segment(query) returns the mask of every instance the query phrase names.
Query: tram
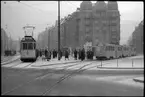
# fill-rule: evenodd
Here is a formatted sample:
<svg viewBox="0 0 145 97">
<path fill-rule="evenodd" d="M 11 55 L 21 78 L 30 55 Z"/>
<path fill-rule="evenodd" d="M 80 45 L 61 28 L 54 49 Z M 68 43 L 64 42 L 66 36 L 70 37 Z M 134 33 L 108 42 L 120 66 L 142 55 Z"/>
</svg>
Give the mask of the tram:
<svg viewBox="0 0 145 97">
<path fill-rule="evenodd" d="M 128 57 L 135 56 L 136 54 L 135 48 L 133 47 L 128 46 L 124 45 L 120 45 L 108 44 L 104 44 L 106 43 L 102 44 L 101 42 L 101 44 L 94 46 L 89 46 L 88 45 L 87 50 L 92 50 L 94 55 L 96 58 L 97 59 L 113 59 L 117 58 Z"/>
<path fill-rule="evenodd" d="M 34 38 L 32 37 L 34 36 L 29 35 L 25 35 L 23 39 L 22 37 L 22 40 L 20 42 L 20 56 L 21 54 L 20 60 L 23 62 L 27 62 L 34 61 L 32 62 L 36 61 L 37 57 L 38 57 L 38 53 L 36 49 L 36 42 Z M 30 28 L 33 26 L 28 26 L 26 27 Z"/>
</svg>

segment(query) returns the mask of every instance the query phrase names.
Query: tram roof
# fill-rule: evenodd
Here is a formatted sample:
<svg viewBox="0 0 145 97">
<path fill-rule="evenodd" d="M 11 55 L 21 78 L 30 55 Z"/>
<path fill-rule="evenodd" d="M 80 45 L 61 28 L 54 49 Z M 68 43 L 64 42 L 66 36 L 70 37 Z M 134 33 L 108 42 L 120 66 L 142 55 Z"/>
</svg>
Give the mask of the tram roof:
<svg viewBox="0 0 145 97">
<path fill-rule="evenodd" d="M 31 36 L 24 36 L 26 37 L 22 38 L 21 42 L 36 42 L 34 38 Z"/>
</svg>

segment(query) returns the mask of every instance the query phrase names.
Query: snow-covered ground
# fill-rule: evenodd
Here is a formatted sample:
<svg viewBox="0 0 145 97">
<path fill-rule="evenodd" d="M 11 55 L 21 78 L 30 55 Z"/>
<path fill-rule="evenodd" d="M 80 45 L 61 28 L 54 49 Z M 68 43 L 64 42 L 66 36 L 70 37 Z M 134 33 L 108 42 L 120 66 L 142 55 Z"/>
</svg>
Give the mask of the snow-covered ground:
<svg viewBox="0 0 145 97">
<path fill-rule="evenodd" d="M 13 57 L 11 56 L 1 56 L 1 62 L 3 62 L 7 61 Z"/>
<path fill-rule="evenodd" d="M 19 60 L 17 63 L 17 61 L 9 64 L 3 65 L 5 67 L 22 68 L 24 69 L 29 68 L 44 69 L 51 68 L 56 69 L 54 68 L 59 68 L 61 69 L 65 67 L 63 66 L 67 66 L 75 64 L 74 65 L 74 66 L 67 67 L 74 70 L 75 69 L 77 69 L 86 64 L 90 63 L 92 63 L 84 68 L 85 70 L 85 68 L 94 67 L 89 69 L 90 70 L 97 70 L 102 68 L 97 68 L 97 66 L 101 67 L 110 68 L 144 68 L 144 61 L 143 56 L 132 56 L 134 57 L 130 57 L 118 59 L 113 60 L 97 61 L 98 60 L 94 61 L 86 61 L 74 60 L 73 56 L 72 58 L 71 56 L 69 60 L 65 60 L 65 59 L 63 56 L 61 60 L 56 59 L 58 58 L 52 59 L 49 61 L 40 59 L 42 58 L 38 58 L 38 59 L 36 62 L 32 63 L 30 62 L 24 63 Z M 16 56 L 12 59 L 14 60 L 18 58 L 20 56 Z M 9 61 L 11 61 L 10 59 Z M 80 65 L 77 65 L 78 64 Z"/>
<path fill-rule="evenodd" d="M 127 76 L 129 75 L 124 76 L 126 75 L 122 76 L 123 75 L 117 76 L 119 75 L 115 76 L 103 76 L 105 77 L 101 76 L 93 76 L 95 75 L 92 76 L 88 75 L 90 76 L 82 75 L 77 77 L 77 78 L 84 77 L 82 78 L 87 78 L 87 79 L 95 81 L 95 80 L 98 81 L 96 80 L 101 81 L 112 83 L 120 84 L 127 85 L 131 86 L 136 87 L 144 88 L 144 85 L 145 84 L 136 82 L 132 79 L 136 78 L 136 76 L 132 75 Z"/>
<path fill-rule="evenodd" d="M 101 67 L 103 67 L 108 68 L 106 67 L 113 68 L 144 68 L 144 60 L 143 56 L 132 56 L 134 57 L 130 57 L 119 59 L 114 60 L 112 63 L 100 66 Z M 102 65 L 104 63 L 102 60 Z"/>
<path fill-rule="evenodd" d="M 13 61 L 17 59 L 20 58 L 20 55 L 15 55 L 15 56 L 8 56 L 8 57 L 4 57 L 4 60 L 1 60 L 1 63 L 2 65 L 10 62 Z M 4 61 L 5 60 L 5 61 Z"/>
</svg>

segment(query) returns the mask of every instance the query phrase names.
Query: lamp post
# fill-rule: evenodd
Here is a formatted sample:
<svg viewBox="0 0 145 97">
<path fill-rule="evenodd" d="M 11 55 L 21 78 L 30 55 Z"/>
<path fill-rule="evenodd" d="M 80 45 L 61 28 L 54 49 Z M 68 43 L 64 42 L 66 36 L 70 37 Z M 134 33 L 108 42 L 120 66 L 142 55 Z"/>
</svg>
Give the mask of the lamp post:
<svg viewBox="0 0 145 97">
<path fill-rule="evenodd" d="M 58 1 L 58 60 L 60 60 L 60 1 Z"/>
</svg>

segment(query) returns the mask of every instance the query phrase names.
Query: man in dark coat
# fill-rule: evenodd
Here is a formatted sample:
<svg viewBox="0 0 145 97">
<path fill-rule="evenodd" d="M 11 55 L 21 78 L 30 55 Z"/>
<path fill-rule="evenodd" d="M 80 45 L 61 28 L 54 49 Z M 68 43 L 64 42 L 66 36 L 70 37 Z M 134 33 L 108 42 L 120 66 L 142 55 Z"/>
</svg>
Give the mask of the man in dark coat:
<svg viewBox="0 0 145 97">
<path fill-rule="evenodd" d="M 58 51 L 54 50 L 54 55 L 55 57 L 53 58 L 57 57 L 57 52 Z"/>
<path fill-rule="evenodd" d="M 74 51 L 74 57 L 76 61 L 77 59 L 77 53 L 78 53 L 76 49 Z"/>
<path fill-rule="evenodd" d="M 81 60 L 83 61 L 85 58 L 85 52 L 84 47 L 81 52 Z"/>
<path fill-rule="evenodd" d="M 45 58 L 47 58 L 48 52 L 46 48 L 45 51 Z"/>
<path fill-rule="evenodd" d="M 79 61 L 81 58 L 81 49 L 79 49 Z"/>
<path fill-rule="evenodd" d="M 66 49 L 65 51 L 65 60 L 68 59 L 69 61 L 69 53 Z"/>
<path fill-rule="evenodd" d="M 55 50 L 53 50 L 53 58 L 55 58 Z"/>
</svg>

